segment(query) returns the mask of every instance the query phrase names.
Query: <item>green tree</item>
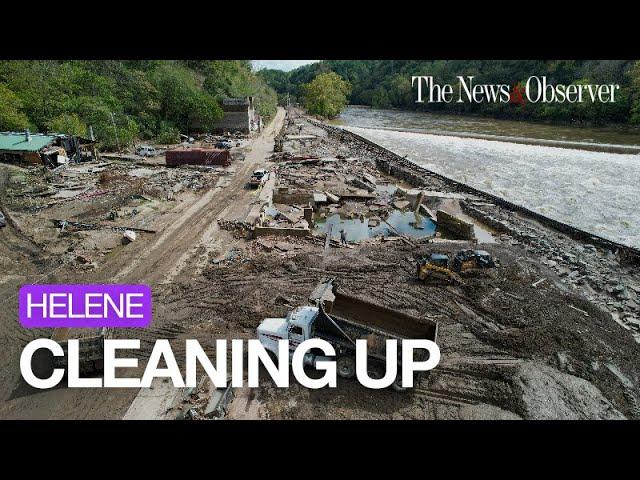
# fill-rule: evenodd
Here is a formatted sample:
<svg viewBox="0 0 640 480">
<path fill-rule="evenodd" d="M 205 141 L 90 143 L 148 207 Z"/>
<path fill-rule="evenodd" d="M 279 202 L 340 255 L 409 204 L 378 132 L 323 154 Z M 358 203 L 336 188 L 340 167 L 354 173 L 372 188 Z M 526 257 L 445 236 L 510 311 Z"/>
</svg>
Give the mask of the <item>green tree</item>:
<svg viewBox="0 0 640 480">
<path fill-rule="evenodd" d="M 391 101 L 389 97 L 388 90 L 383 87 L 380 87 L 374 91 L 372 96 L 371 103 L 374 108 L 380 108 L 382 109 L 391 107 L 392 105 Z"/>
<path fill-rule="evenodd" d="M 63 113 L 50 121 L 47 126 L 49 132 L 61 133 L 80 136 L 87 136 L 87 125 L 81 121 L 77 114 L 73 113 Z"/>
<path fill-rule="evenodd" d="M 203 89 L 221 101 L 223 97 L 242 97 L 253 96 L 259 114 L 267 119 L 275 115 L 278 99 L 273 87 L 268 85 L 264 76 L 253 72 L 249 61 L 190 61 L 186 63 L 204 76 Z"/>
<path fill-rule="evenodd" d="M 156 141 L 161 144 L 172 144 L 180 142 L 180 133 L 178 129 L 167 122 L 162 122 L 160 128 L 159 134 L 156 138 Z"/>
<path fill-rule="evenodd" d="M 139 126 L 133 118 L 119 110 L 114 111 L 114 107 L 103 99 L 98 97 L 80 96 L 66 103 L 65 108 L 69 111 L 75 113 L 88 125 L 92 126 L 95 134 L 96 138 L 100 143 L 101 148 L 113 149 L 118 147 L 123 148 L 132 144 L 139 134 Z"/>
<path fill-rule="evenodd" d="M 304 100 L 306 109 L 309 113 L 321 116 L 327 118 L 333 118 L 338 115 L 347 104 L 347 98 L 351 91 L 351 85 L 340 76 L 334 72 L 326 72 L 318 75 L 309 83 L 304 86 Z"/>
<path fill-rule="evenodd" d="M 213 96 L 199 88 L 198 79 L 194 72 L 182 66 L 174 64 L 164 64 L 154 72 L 154 82 L 160 94 L 160 115 L 163 120 L 171 122 L 188 134 L 193 127 L 205 130 L 212 128 L 215 121 L 222 117 L 222 111 Z"/>
<path fill-rule="evenodd" d="M 101 148 L 125 147 L 138 138 L 174 139 L 178 132 L 207 131 L 223 115 L 217 100 L 227 96 L 235 97 L 254 96 L 259 114 L 267 118 L 275 114 L 277 101 L 275 91 L 267 85 L 263 78 L 253 72 L 249 61 L 239 60 L 210 61 L 120 60 L 52 60 L 22 61 L 0 60 L 0 129 L 18 130 L 28 127 L 38 131 L 59 131 L 86 135 L 85 126 L 92 126 Z"/>
<path fill-rule="evenodd" d="M 631 95 L 631 105 L 630 109 L 631 111 L 631 115 L 630 122 L 634 124 L 640 124 L 640 61 L 634 62 L 634 64 L 629 73 L 631 84 L 631 89 L 630 87 Z"/>
<path fill-rule="evenodd" d="M 335 72 L 351 84 L 350 103 L 385 108 L 389 107 L 413 110 L 433 111 L 560 123 L 569 122 L 597 124 L 618 123 L 640 123 L 640 69 L 636 61 L 628 60 L 393 60 L 326 60 L 297 68 L 286 74 L 265 73 L 261 75 L 280 94 L 285 90 L 300 95 L 313 78 L 328 72 Z M 546 76 L 549 84 L 619 84 L 615 103 L 604 104 L 588 102 L 589 105 L 528 103 L 525 108 L 511 103 L 500 103 L 486 102 L 416 103 L 415 90 L 411 84 L 411 76 L 432 76 L 438 84 L 453 84 L 456 98 L 459 92 L 457 76 L 473 76 L 473 84 L 506 84 L 510 86 L 524 82 L 531 76 Z"/>
<path fill-rule="evenodd" d="M 29 126 L 29 121 L 26 115 L 20 111 L 22 104 L 20 100 L 8 87 L 1 83 L 0 84 L 0 130 L 23 130 Z"/>
</svg>

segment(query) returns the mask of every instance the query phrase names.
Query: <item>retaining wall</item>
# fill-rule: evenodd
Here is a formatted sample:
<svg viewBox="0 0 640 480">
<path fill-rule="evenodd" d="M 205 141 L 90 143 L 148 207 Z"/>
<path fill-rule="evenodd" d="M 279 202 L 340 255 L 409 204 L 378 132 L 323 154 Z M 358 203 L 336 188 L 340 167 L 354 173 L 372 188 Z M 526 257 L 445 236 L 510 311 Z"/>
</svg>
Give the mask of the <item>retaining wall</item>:
<svg viewBox="0 0 640 480">
<path fill-rule="evenodd" d="M 262 227 L 256 225 L 254 228 L 254 236 L 258 237 L 266 235 L 289 236 L 303 237 L 311 235 L 311 230 L 308 228 L 295 228 L 273 227 Z"/>
<path fill-rule="evenodd" d="M 442 210 L 438 210 L 436 214 L 438 227 L 453 234 L 460 239 L 473 240 L 475 239 L 474 227 L 472 224 L 462 220 Z"/>
<path fill-rule="evenodd" d="M 306 118 L 310 123 L 325 130 L 331 135 L 343 141 L 349 140 L 360 144 L 364 150 L 372 154 L 378 166 L 382 171 L 401 179 L 417 187 L 424 187 L 427 183 L 426 178 L 431 177 L 437 178 L 448 184 L 454 191 L 468 193 L 484 199 L 509 210 L 518 212 L 524 216 L 531 218 L 548 227 L 563 233 L 574 239 L 616 252 L 617 250 L 622 263 L 640 264 L 640 250 L 623 244 L 618 243 L 550 218 L 504 199 L 452 179 L 422 167 L 359 135 L 340 128 L 334 127 L 312 119 Z"/>
</svg>

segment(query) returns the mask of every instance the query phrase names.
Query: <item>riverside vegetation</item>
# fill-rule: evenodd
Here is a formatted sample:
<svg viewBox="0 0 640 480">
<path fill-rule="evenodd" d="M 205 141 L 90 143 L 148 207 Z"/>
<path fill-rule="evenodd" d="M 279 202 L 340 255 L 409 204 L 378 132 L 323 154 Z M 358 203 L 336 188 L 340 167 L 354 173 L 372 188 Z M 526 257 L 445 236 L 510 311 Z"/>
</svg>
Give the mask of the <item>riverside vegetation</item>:
<svg viewBox="0 0 640 480">
<path fill-rule="evenodd" d="M 249 61 L 180 61 L 134 60 L 64 61 L 46 60 L 42 61 L 0 61 L 0 131 L 30 129 L 40 132 L 59 132 L 86 136 L 88 125 L 92 126 L 101 147 L 107 149 L 114 148 L 118 142 L 122 145 L 129 145 L 136 139 L 155 139 L 160 143 L 178 142 L 180 133 L 189 134 L 194 130 L 207 131 L 223 114 L 218 102 L 224 97 L 254 96 L 259 114 L 267 120 L 276 113 L 276 92 L 253 72 Z"/>
<path fill-rule="evenodd" d="M 307 105 L 308 85 L 322 74 L 333 72 L 351 85 L 351 92 L 347 99 L 351 104 L 371 106 L 375 108 L 391 108 L 484 116 L 522 120 L 532 120 L 559 123 L 617 124 L 640 125 L 640 61 L 626 60 L 443 60 L 429 61 L 407 60 L 328 60 L 301 67 L 290 72 L 263 70 L 258 73 L 271 86 L 277 91 L 280 99 L 301 100 Z M 615 103 L 588 102 L 569 104 L 527 104 L 525 108 L 507 103 L 461 103 L 417 104 L 415 92 L 411 85 L 411 76 L 432 75 L 437 82 L 457 84 L 457 76 L 474 76 L 474 83 L 521 85 L 531 76 L 546 76 L 551 84 L 620 84 Z"/>
</svg>

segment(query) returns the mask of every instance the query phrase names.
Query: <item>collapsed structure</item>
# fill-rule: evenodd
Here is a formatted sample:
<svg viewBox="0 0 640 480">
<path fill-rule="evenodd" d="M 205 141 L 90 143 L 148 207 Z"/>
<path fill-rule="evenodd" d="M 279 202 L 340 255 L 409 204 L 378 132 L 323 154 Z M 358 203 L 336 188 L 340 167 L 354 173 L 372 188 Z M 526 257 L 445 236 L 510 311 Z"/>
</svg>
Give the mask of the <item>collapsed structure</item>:
<svg viewBox="0 0 640 480">
<path fill-rule="evenodd" d="M 97 158 L 96 141 L 72 135 L 60 134 L 42 134 L 38 133 L 32 134 L 28 129 L 23 132 L 0 132 L 0 161 L 11 163 L 43 164 L 51 169 L 66 163 L 86 161 Z"/>
<path fill-rule="evenodd" d="M 217 121 L 212 131 L 213 133 L 220 134 L 227 132 L 240 132 L 247 135 L 253 131 L 260 131 L 263 125 L 261 116 L 256 114 L 254 100 L 252 96 L 241 98 L 226 98 L 222 100 L 221 105 L 223 113 L 223 117 Z"/>
</svg>

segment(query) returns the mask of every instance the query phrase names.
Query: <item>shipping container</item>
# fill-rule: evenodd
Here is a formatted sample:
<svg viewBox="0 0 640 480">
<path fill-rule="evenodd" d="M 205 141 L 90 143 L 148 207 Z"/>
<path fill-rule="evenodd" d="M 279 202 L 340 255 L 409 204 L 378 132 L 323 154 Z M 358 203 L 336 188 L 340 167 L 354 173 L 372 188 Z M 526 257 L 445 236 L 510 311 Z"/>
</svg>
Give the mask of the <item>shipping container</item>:
<svg viewBox="0 0 640 480">
<path fill-rule="evenodd" d="M 232 158 L 231 153 L 227 150 L 214 149 L 208 148 L 180 148 L 166 151 L 166 166 L 197 165 L 205 165 L 230 166 Z"/>
</svg>

